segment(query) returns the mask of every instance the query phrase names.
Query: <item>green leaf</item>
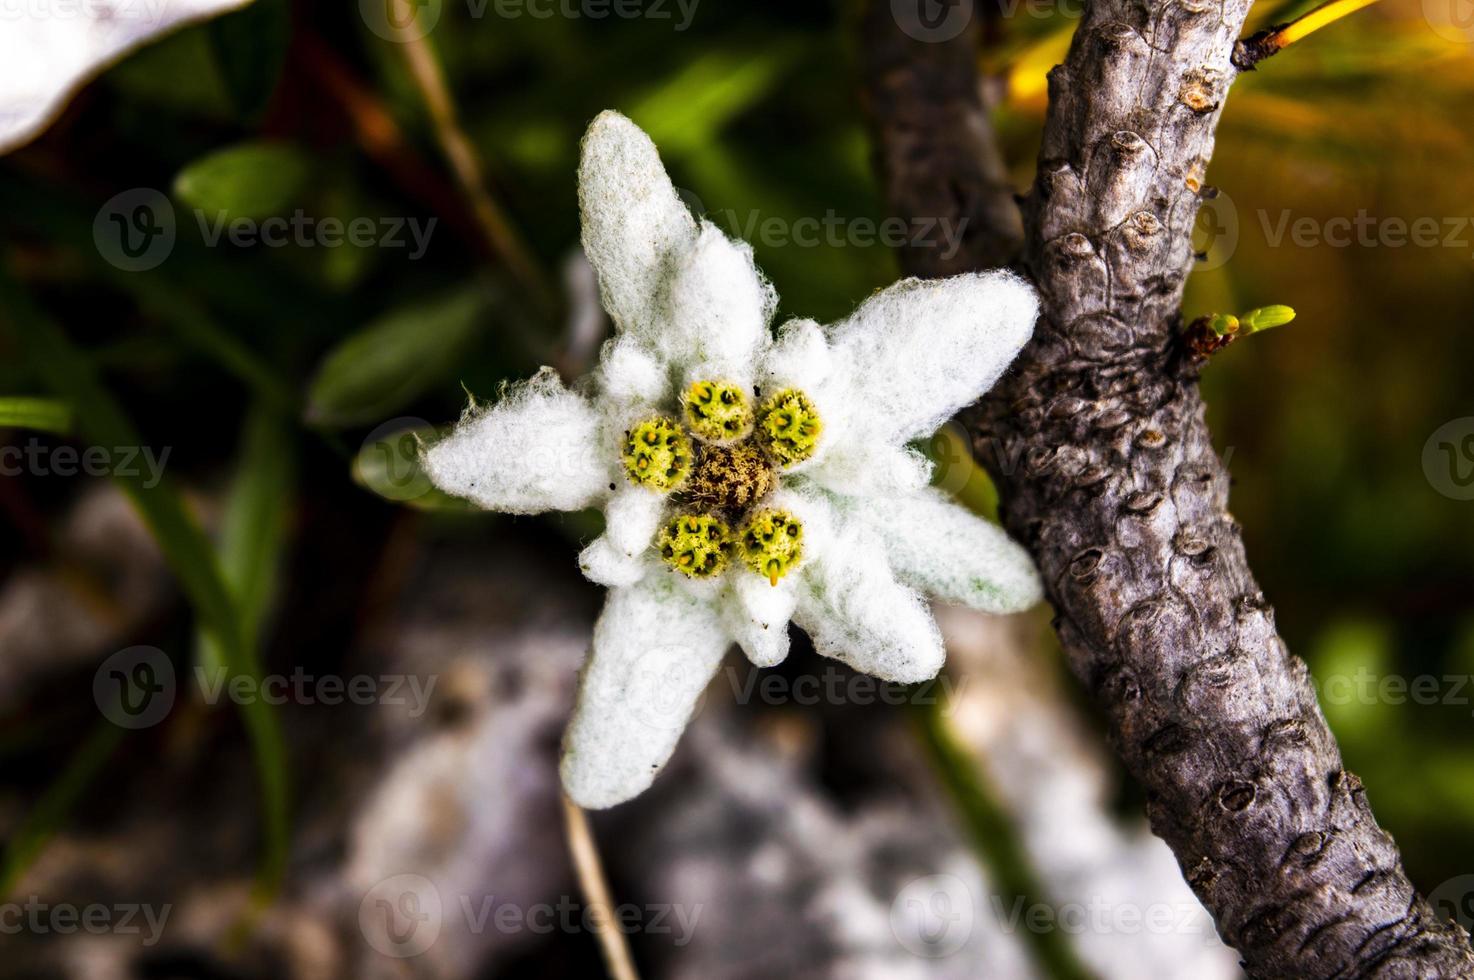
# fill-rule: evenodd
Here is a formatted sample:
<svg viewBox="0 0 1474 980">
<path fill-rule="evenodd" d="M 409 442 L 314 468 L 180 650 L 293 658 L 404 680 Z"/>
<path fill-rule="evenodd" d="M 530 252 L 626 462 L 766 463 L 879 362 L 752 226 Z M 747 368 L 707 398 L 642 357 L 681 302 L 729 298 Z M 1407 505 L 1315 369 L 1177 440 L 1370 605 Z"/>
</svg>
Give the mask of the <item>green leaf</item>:
<svg viewBox="0 0 1474 980">
<path fill-rule="evenodd" d="M 105 719 L 96 726 L 20 824 L 12 830 L 4 848 L 3 863 L 0 867 L 0 895 L 9 896 L 24 872 L 39 854 L 122 740 L 126 730 Z"/>
<path fill-rule="evenodd" d="M 218 548 L 220 567 L 239 611 L 247 645 L 256 648 L 262 622 L 270 607 L 289 527 L 293 502 L 294 448 L 291 434 L 281 414 L 260 403 L 250 411 L 243 428 L 239 461 L 227 498 Z M 218 640 L 209 632 L 201 629 L 197 637 L 198 663 L 208 668 L 218 668 L 228 661 Z"/>
<path fill-rule="evenodd" d="M 59 434 L 67 434 L 71 429 L 72 423 L 71 412 L 65 404 L 53 399 L 22 397 L 0 397 L 0 428 L 7 427 L 23 428 Z"/>
<path fill-rule="evenodd" d="M 284 63 L 291 32 L 290 10 L 285 0 L 255 0 L 245 8 L 210 21 L 207 30 L 215 63 L 232 102 L 242 117 L 251 118 L 264 109 L 276 88 Z"/>
<path fill-rule="evenodd" d="M 288 144 L 259 141 L 243 143 L 217 151 L 191 163 L 176 176 L 173 189 L 176 196 L 187 205 L 213 216 L 223 214 L 229 219 L 258 219 L 281 213 L 296 202 L 305 189 L 310 173 L 309 156 Z"/>
<path fill-rule="evenodd" d="M 384 419 L 454 371 L 477 334 L 480 322 L 488 307 L 488 295 L 479 287 L 462 287 L 442 295 L 391 311 L 346 339 L 325 356 L 308 391 L 307 419 L 314 425 L 331 428 L 342 427 Z"/>
<path fill-rule="evenodd" d="M 114 478 L 142 516 L 203 625 L 218 641 L 231 674 L 255 677 L 259 672 L 254 648 L 247 644 L 245 628 L 208 540 L 167 478 L 155 482 L 143 473 L 116 471 Z M 94 365 L 9 277 L 0 272 L 0 309 L 16 327 L 35 373 L 72 407 L 82 434 L 98 446 L 142 446 L 141 437 L 97 375 Z M 269 896 L 279 887 L 286 865 L 288 832 L 287 771 L 282 737 L 272 706 L 258 698 L 241 704 L 242 719 L 253 747 L 260 783 L 260 801 L 266 840 L 266 851 L 258 885 Z"/>
<path fill-rule="evenodd" d="M 677 158 L 710 145 L 727 122 L 774 92 L 788 68 L 800 59 L 801 51 L 788 42 L 759 51 L 715 51 L 683 64 L 682 70 L 630 107 L 629 116 L 650 134 L 666 158 Z"/>
<path fill-rule="evenodd" d="M 435 511 L 465 511 L 473 509 L 469 502 L 449 495 L 434 487 L 421 462 L 421 448 L 437 439 L 436 430 L 427 424 L 396 428 L 386 426 L 370 435 L 352 463 L 352 477 L 358 485 L 387 500 L 420 510 Z"/>
<path fill-rule="evenodd" d="M 1238 332 L 1242 325 L 1240 319 L 1232 315 L 1214 314 L 1210 321 L 1210 326 L 1216 335 L 1220 337 Z"/>
<path fill-rule="evenodd" d="M 1272 305 L 1252 310 L 1238 318 L 1246 329 L 1246 333 L 1254 333 L 1284 325 L 1294 320 L 1296 316 L 1296 310 L 1286 305 Z"/>
</svg>

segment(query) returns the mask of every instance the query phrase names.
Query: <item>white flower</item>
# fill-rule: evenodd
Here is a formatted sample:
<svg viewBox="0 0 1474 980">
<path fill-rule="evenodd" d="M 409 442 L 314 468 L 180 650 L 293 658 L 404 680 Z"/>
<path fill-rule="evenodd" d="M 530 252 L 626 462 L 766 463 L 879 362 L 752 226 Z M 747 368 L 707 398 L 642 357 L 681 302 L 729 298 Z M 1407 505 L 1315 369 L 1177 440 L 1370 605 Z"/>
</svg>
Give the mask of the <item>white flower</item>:
<svg viewBox="0 0 1474 980">
<path fill-rule="evenodd" d="M 565 739 L 561 773 L 570 798 L 587 807 L 609 807 L 644 790 L 668 759 L 700 696 L 734 641 L 759 666 L 775 665 L 787 655 L 789 620 L 806 629 L 818 651 L 884 680 L 910 684 L 934 677 L 944 661 L 942 639 L 922 593 L 996 613 L 1027 608 L 1041 597 L 1040 583 L 1028 555 L 1001 531 L 928 486 L 931 464 L 911 446 L 989 388 L 1029 337 L 1037 312 L 1037 297 L 1023 281 L 1005 272 L 901 282 L 870 297 L 849 318 L 826 327 L 796 319 L 769 335 L 776 295 L 754 266 L 751 249 L 690 215 L 673 188 L 648 137 L 624 116 L 608 111 L 595 119 L 584 140 L 579 182 L 584 245 L 616 329 L 593 376 L 571 391 L 549 370 L 508 391 L 492 408 L 471 407 L 455 431 L 426 453 L 426 468 L 437 486 L 494 510 L 516 513 L 601 507 L 607 530 L 579 556 L 586 576 L 611 588 L 582 677 L 578 705 Z"/>
<path fill-rule="evenodd" d="M 107 66 L 153 38 L 188 23 L 225 13 L 245 5 L 250 0 L 92 0 L 73 3 L 21 0 L 0 10 L 0 151 L 6 153 L 28 142 L 58 115 L 74 92 Z"/>
</svg>

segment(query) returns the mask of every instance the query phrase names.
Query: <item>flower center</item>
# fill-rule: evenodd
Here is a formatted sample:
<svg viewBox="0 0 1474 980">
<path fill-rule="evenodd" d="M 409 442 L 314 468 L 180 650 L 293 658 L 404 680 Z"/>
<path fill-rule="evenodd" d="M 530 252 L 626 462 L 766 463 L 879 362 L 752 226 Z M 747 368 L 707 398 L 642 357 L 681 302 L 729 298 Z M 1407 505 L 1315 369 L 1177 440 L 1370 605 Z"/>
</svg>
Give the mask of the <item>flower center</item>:
<svg viewBox="0 0 1474 980">
<path fill-rule="evenodd" d="M 744 564 L 754 572 L 768 578 L 773 587 L 802 558 L 803 525 L 796 517 L 785 511 L 770 508 L 752 515 L 739 533 L 739 543 Z"/>
<path fill-rule="evenodd" d="M 680 572 L 692 578 L 709 578 L 720 574 L 727 566 L 732 549 L 732 540 L 728 527 L 721 519 L 711 515 L 678 515 L 664 524 L 657 538 L 656 546 L 665 562 Z"/>
<path fill-rule="evenodd" d="M 697 438 L 721 444 L 730 444 L 746 438 L 751 433 L 753 418 L 746 396 L 738 386 L 723 382 L 698 380 L 689 387 L 683 400 L 684 415 L 688 426 Z"/>
<path fill-rule="evenodd" d="M 759 448 L 751 440 L 731 447 L 707 444 L 700 447 L 692 475 L 681 489 L 680 497 L 700 509 L 718 509 L 739 515 L 774 488 L 777 482 L 775 473 Z"/>
<path fill-rule="evenodd" d="M 746 394 L 735 384 L 714 380 L 697 380 L 681 396 L 681 421 L 663 415 L 647 419 L 626 432 L 621 455 L 630 480 L 666 495 L 683 511 L 664 523 L 654 543 L 665 563 L 693 579 L 719 576 L 736 556 L 744 567 L 774 584 L 802 561 L 803 526 L 797 516 L 779 509 L 753 510 L 778 485 L 780 472 L 814 456 L 823 427 L 815 406 L 801 390 L 787 389 L 768 397 L 754 414 Z"/>
<path fill-rule="evenodd" d="M 662 493 L 668 493 L 680 486 L 690 474 L 692 459 L 690 440 L 675 420 L 664 417 L 654 417 L 640 423 L 625 434 L 622 456 L 626 471 L 632 481 Z"/>
<path fill-rule="evenodd" d="M 768 454 L 780 468 L 788 468 L 811 457 L 815 452 L 823 426 L 819 414 L 810 400 L 804 393 L 795 389 L 789 389 L 776 393 L 764 402 L 759 412 L 758 437 Z"/>
</svg>

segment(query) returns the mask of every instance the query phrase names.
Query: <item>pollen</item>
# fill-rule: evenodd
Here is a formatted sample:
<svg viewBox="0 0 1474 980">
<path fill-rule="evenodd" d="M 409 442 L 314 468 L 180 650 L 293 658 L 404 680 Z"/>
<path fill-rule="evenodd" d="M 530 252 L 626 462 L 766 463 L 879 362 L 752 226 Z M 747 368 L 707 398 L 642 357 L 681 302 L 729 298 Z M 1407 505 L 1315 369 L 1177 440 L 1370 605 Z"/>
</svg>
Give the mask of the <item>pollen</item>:
<svg viewBox="0 0 1474 980">
<path fill-rule="evenodd" d="M 693 458 L 690 440 L 675 420 L 664 417 L 654 417 L 638 424 L 625 434 L 622 456 L 627 475 L 634 482 L 662 493 L 669 493 L 682 485 L 690 474 Z"/>
<path fill-rule="evenodd" d="M 728 526 L 719 518 L 711 515 L 686 515 L 677 516 L 666 523 L 657 537 L 656 546 L 663 560 L 677 571 L 692 578 L 704 579 L 717 576 L 727 568 L 733 548 L 733 544 Z"/>
<path fill-rule="evenodd" d="M 741 529 L 738 540 L 742 561 L 749 569 L 768 579 L 773 586 L 802 559 L 803 526 L 798 519 L 787 511 L 769 509 L 753 514 Z"/>
<path fill-rule="evenodd" d="M 697 380 L 687 390 L 683 399 L 684 417 L 691 431 L 698 439 L 717 444 L 730 444 L 746 438 L 752 432 L 753 416 L 746 395 L 739 386 L 717 381 Z"/>
<path fill-rule="evenodd" d="M 789 389 L 777 393 L 764 402 L 758 414 L 758 437 L 768 454 L 779 468 L 791 467 L 811 457 L 816 449 L 823 427 L 820 417 L 813 404 L 804 393 L 795 389 Z"/>
</svg>

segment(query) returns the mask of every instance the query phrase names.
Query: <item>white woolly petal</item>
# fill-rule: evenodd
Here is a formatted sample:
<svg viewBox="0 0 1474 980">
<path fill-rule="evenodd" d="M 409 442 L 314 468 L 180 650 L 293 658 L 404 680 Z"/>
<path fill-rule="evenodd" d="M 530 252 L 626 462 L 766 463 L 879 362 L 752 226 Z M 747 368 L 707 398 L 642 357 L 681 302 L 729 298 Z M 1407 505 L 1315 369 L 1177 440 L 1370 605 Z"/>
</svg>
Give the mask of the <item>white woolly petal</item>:
<svg viewBox="0 0 1474 980">
<path fill-rule="evenodd" d="M 735 382 L 745 389 L 750 386 L 758 349 L 769 339 L 767 326 L 777 303 L 776 293 L 756 268 L 750 245 L 732 240 L 711 223 L 702 220 L 695 246 L 677 259 L 669 296 L 669 323 L 659 348 L 684 371 L 683 380 L 720 379 Z"/>
<path fill-rule="evenodd" d="M 928 488 L 911 496 L 854 500 L 854 514 L 875 530 L 897 575 L 904 581 L 944 601 L 995 613 L 1016 612 L 1030 607 L 1042 599 L 1042 587 L 1035 565 L 1026 551 L 997 526 L 969 512 L 937 488 Z"/>
<path fill-rule="evenodd" d="M 151 39 L 193 21 L 221 14 L 245 5 L 248 0 L 155 0 L 142 4 L 119 0 L 97 0 L 80 4 L 20 3 L 6 6 L 0 20 L 4 25 L 0 32 L 0 153 L 10 152 L 33 137 L 57 116 L 73 93 L 94 75 Z"/>
<path fill-rule="evenodd" d="M 650 546 L 667 507 L 666 498 L 645 488 L 626 485 L 612 495 L 605 507 L 606 531 L 581 552 L 579 558 L 580 568 L 591 581 L 610 587 L 631 585 L 653 569 L 652 555 Z"/>
<path fill-rule="evenodd" d="M 629 336 L 619 336 L 606 342 L 602 351 L 597 374 L 598 387 L 602 396 L 622 406 L 650 405 L 666 397 L 671 389 L 668 373 L 661 361 L 640 341 Z"/>
<path fill-rule="evenodd" d="M 606 536 L 617 549 L 631 557 L 638 555 L 649 549 L 668 504 L 667 498 L 647 488 L 630 485 L 626 485 L 613 494 L 605 508 Z"/>
<path fill-rule="evenodd" d="M 1007 271 L 997 271 L 935 280 L 908 279 L 895 284 L 866 300 L 850 317 L 828 328 L 833 369 L 819 391 L 810 393 L 821 406 L 843 405 L 840 422 L 826 430 L 838 444 L 879 441 L 896 445 L 933 432 L 945 421 L 989 389 L 1030 337 L 1039 308 L 1034 288 Z"/>
<path fill-rule="evenodd" d="M 786 322 L 780 327 L 776 338 L 763 357 L 759 376 L 765 392 L 796 388 L 812 395 L 819 391 L 830 372 L 832 358 L 823 329 L 812 319 L 794 319 Z"/>
<path fill-rule="evenodd" d="M 897 447 L 883 443 L 867 443 L 856 440 L 843 444 L 827 453 L 817 453 L 812 461 L 795 468 L 796 472 L 834 492 L 848 496 L 893 496 L 913 493 L 929 484 L 934 466 L 930 460 L 914 449 Z"/>
<path fill-rule="evenodd" d="M 560 768 L 565 789 L 574 803 L 587 808 L 605 808 L 624 801 L 646 789 L 669 758 L 702 693 L 717 670 L 730 640 L 713 605 L 694 598 L 674 584 L 671 575 L 655 574 L 631 587 L 612 590 L 595 629 L 591 655 L 582 673 L 576 708 L 565 736 Z"/>
<path fill-rule="evenodd" d="M 469 499 L 487 509 L 510 513 L 532 514 L 552 510 L 574 510 L 589 506 L 608 493 L 615 456 L 602 445 L 600 417 L 586 398 L 565 388 L 553 370 L 546 367 L 530 380 L 507 388 L 502 398 L 490 408 L 469 407 L 453 431 L 424 453 L 425 470 L 436 486 L 448 493 Z"/>
<path fill-rule="evenodd" d="M 728 592 L 724 599 L 723 610 L 728 628 L 750 661 L 757 667 L 775 666 L 786 658 L 789 648 L 788 624 L 796 607 L 799 575 L 795 572 L 786 576 L 775 585 L 746 569 L 740 568 L 728 573 Z"/>
<path fill-rule="evenodd" d="M 691 247 L 697 234 L 695 221 L 675 190 L 649 137 L 625 116 L 607 110 L 594 119 L 584 137 L 579 174 L 579 192 L 584 250 L 597 275 L 604 304 L 618 329 L 650 338 L 662 319 L 660 305 L 673 260 Z"/>
<path fill-rule="evenodd" d="M 808 632 L 818 652 L 880 679 L 903 683 L 915 683 L 935 677 L 945 660 L 941 634 L 923 598 L 893 576 L 880 542 L 869 532 L 846 526 L 824 544 L 803 568 L 794 621 Z"/>
<path fill-rule="evenodd" d="M 631 586 L 653 571 L 651 562 L 643 556 L 627 554 L 615 547 L 606 535 L 601 535 L 581 551 L 578 557 L 579 566 L 584 576 L 592 582 L 610 588 Z"/>
</svg>

